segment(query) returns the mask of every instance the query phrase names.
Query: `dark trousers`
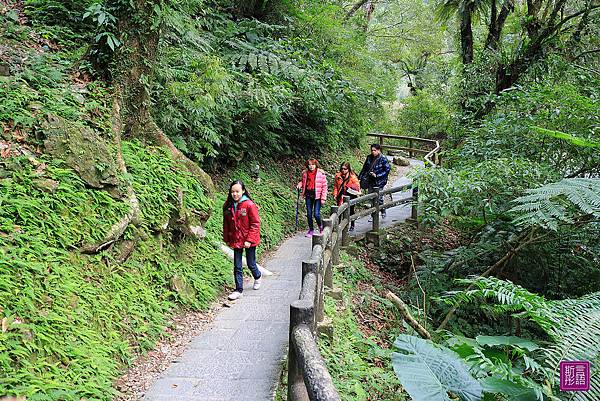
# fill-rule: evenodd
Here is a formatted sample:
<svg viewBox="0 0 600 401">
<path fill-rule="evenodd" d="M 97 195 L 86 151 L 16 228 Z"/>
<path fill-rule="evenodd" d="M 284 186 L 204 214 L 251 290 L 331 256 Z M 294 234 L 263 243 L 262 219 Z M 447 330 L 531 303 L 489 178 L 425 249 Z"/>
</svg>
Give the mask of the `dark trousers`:
<svg viewBox="0 0 600 401">
<path fill-rule="evenodd" d="M 369 185 L 368 191 L 369 195 L 370 193 L 375 193 L 374 186 Z M 384 201 L 383 195 L 380 195 L 378 199 L 379 204 L 381 205 L 385 202 Z M 380 188 L 380 190 L 383 190 L 383 188 Z"/>
<path fill-rule="evenodd" d="M 234 249 L 234 267 L 235 291 L 239 292 L 243 292 L 243 283 L 242 260 L 242 256 L 244 248 Z M 261 274 L 258 268 L 256 261 L 256 247 L 246 248 L 246 262 L 255 280 L 261 277 Z"/>
<path fill-rule="evenodd" d="M 322 222 L 320 212 L 321 207 L 321 203 L 320 199 L 316 199 L 308 197 L 305 198 L 306 202 L 307 216 L 309 230 L 314 231 L 313 216 L 316 221 L 319 228 L 322 226 Z"/>
</svg>

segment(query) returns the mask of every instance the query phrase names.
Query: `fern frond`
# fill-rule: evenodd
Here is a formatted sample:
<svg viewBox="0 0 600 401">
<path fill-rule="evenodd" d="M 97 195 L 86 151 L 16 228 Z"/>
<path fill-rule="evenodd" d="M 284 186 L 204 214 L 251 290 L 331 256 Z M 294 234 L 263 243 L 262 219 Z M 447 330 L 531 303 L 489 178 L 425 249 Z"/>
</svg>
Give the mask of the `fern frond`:
<svg viewBox="0 0 600 401">
<path fill-rule="evenodd" d="M 542 297 L 508 281 L 501 280 L 494 277 L 466 279 L 458 281 L 467 284 L 474 284 L 477 288 L 467 291 L 456 292 L 449 296 L 447 302 L 451 303 L 458 300 L 471 301 L 482 298 L 499 302 L 501 306 L 500 310 L 511 313 L 516 317 L 527 318 L 538 324 L 550 337 L 554 344 L 549 348 L 542 349 L 544 356 L 544 363 L 550 371 L 550 376 L 558 380 L 559 376 L 559 364 L 561 360 L 589 360 L 592 364 L 591 388 L 600 389 L 600 329 L 600 292 L 592 293 L 578 299 L 569 299 L 554 301 L 548 301 Z M 595 394 L 591 390 L 588 395 Z"/>
<path fill-rule="evenodd" d="M 571 223 L 578 217 L 585 215 L 591 215 L 595 217 L 600 217 L 600 178 L 568 178 L 560 181 L 548 184 L 536 189 L 528 190 L 527 194 L 512 201 L 515 205 L 510 211 L 517 215 L 513 221 L 516 225 L 529 226 L 540 226 L 557 231 L 559 223 Z"/>
<path fill-rule="evenodd" d="M 301 76 L 303 72 L 293 61 L 269 50 L 258 48 L 247 42 L 233 39 L 226 42 L 234 51 L 231 56 L 237 68 L 242 70 L 249 68 L 254 71 L 259 71 L 265 73 L 275 74 L 280 73 L 286 77 L 291 78 L 297 78 Z"/>
</svg>

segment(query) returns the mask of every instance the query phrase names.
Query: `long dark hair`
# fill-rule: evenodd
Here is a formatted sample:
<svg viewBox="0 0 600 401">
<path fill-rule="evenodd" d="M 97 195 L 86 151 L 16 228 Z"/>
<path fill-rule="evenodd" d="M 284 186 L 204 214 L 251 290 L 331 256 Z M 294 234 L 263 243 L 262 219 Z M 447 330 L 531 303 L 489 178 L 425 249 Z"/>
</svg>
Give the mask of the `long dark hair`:
<svg viewBox="0 0 600 401">
<path fill-rule="evenodd" d="M 232 207 L 234 203 L 234 201 L 231 195 L 231 190 L 234 185 L 239 184 L 241 187 L 243 192 L 241 196 L 245 195 L 248 199 L 252 200 L 251 199 L 250 195 L 244 184 L 241 180 L 235 180 L 230 184 L 227 198 L 223 206 L 223 209 L 226 210 Z"/>
<path fill-rule="evenodd" d="M 345 161 L 347 162 L 343 162 L 340 166 L 339 171 L 341 173 L 342 168 L 346 167 L 348 170 L 348 177 L 350 177 L 353 173 L 353 171 L 351 167 L 349 162 Z"/>
</svg>

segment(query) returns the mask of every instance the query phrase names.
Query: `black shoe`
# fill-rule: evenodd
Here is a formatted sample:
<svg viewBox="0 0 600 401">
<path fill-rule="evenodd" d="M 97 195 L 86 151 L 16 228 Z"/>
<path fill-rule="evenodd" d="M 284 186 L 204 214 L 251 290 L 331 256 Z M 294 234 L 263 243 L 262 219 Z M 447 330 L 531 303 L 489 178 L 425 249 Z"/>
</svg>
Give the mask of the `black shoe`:
<svg viewBox="0 0 600 401">
<path fill-rule="evenodd" d="M 387 211 L 383 210 L 381 212 L 381 217 L 385 218 L 386 216 L 386 212 Z"/>
<path fill-rule="evenodd" d="M 349 229 L 349 231 L 354 231 L 355 229 L 354 225 L 351 225 Z"/>
</svg>

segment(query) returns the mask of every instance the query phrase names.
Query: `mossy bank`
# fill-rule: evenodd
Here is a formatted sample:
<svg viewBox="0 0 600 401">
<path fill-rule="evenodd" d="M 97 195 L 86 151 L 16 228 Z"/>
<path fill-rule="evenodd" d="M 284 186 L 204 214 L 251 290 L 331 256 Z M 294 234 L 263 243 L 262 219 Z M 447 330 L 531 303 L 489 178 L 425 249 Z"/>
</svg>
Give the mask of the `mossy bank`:
<svg viewBox="0 0 600 401">
<path fill-rule="evenodd" d="M 112 198 L 106 191 L 88 188 L 75 172 L 56 159 L 21 157 L 2 160 L 0 164 L 2 174 L 0 202 L 0 312 L 2 327 L 0 334 L 0 395 L 27 396 L 27 400 L 108 400 L 114 397 L 113 381 L 137 354 L 149 349 L 163 336 L 171 314 L 185 308 L 203 310 L 232 282 L 231 263 L 219 249 L 221 222 L 220 208 L 224 192 L 213 202 L 204 196 L 203 189 L 160 148 L 148 148 L 132 142 L 123 142 L 123 154 L 129 167 L 128 179 L 135 189 L 140 205 L 140 224 L 128 228 L 122 240 L 98 254 L 88 255 L 79 252 L 84 244 L 100 240 L 113 223 L 127 212 L 130 205 Z M 269 174 L 261 173 L 252 183 L 253 197 L 261 208 L 263 249 L 280 242 L 293 219 L 293 195 L 281 175 L 271 168 Z M 186 206 L 201 210 L 215 210 L 206 224 L 207 237 L 202 240 L 192 239 L 165 227 L 176 207 L 178 194 L 185 192 Z M 250 180 L 241 170 L 230 175 Z"/>
</svg>

